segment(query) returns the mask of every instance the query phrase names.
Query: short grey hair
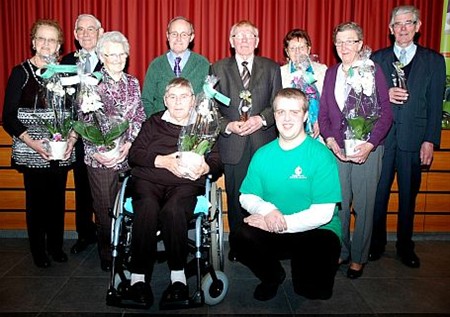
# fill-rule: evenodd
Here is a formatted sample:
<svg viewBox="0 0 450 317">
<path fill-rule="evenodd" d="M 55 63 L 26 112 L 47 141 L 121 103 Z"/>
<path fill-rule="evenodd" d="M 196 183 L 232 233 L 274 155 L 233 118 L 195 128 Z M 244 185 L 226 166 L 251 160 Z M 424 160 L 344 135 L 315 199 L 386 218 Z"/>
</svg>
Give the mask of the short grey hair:
<svg viewBox="0 0 450 317">
<path fill-rule="evenodd" d="M 93 15 L 89 14 L 82 14 L 78 16 L 75 22 L 74 30 L 76 30 L 78 26 L 79 21 L 82 19 L 89 18 L 94 20 L 95 22 L 95 26 L 98 30 L 99 29 L 103 26 L 101 26 L 101 22 Z"/>
<path fill-rule="evenodd" d="M 392 10 L 391 15 L 390 26 L 392 27 L 394 24 L 395 17 L 398 15 L 412 13 L 413 17 L 413 21 L 416 22 L 420 20 L 420 11 L 415 6 L 405 5 L 404 6 L 400 6 L 396 7 Z"/>
<path fill-rule="evenodd" d="M 351 30 L 355 31 L 359 40 L 361 41 L 364 40 L 363 31 L 360 25 L 354 22 L 345 22 L 340 24 L 334 28 L 332 37 L 333 41 L 333 43 L 336 43 L 336 38 L 338 33 Z"/>
<path fill-rule="evenodd" d="M 191 32 L 191 34 L 195 34 L 194 29 L 193 23 L 190 20 L 185 17 L 181 16 L 177 16 L 170 20 L 167 26 L 167 33 L 171 32 L 170 31 L 170 28 L 173 22 L 180 20 L 187 22 L 190 26 Z"/>
<path fill-rule="evenodd" d="M 235 32 L 238 27 L 247 27 L 247 26 L 252 28 L 255 36 L 258 37 L 259 37 L 259 31 L 258 29 L 251 21 L 247 20 L 241 20 L 233 25 L 230 30 L 230 38 L 232 38 L 235 34 L 236 36 Z"/>
<path fill-rule="evenodd" d="M 117 43 L 122 44 L 124 50 L 127 55 L 129 55 L 129 43 L 127 39 L 121 32 L 117 31 L 110 31 L 112 32 L 107 32 L 102 35 L 99 40 L 97 44 L 97 49 L 96 47 L 97 53 L 101 56 L 103 56 L 103 52 L 105 43 Z"/>
<path fill-rule="evenodd" d="M 178 87 L 185 87 L 189 89 L 192 95 L 195 95 L 193 87 L 191 83 L 188 79 L 181 77 L 176 77 L 169 82 L 165 88 L 165 93 L 164 95 L 166 96 L 168 92 L 171 88 Z"/>
</svg>

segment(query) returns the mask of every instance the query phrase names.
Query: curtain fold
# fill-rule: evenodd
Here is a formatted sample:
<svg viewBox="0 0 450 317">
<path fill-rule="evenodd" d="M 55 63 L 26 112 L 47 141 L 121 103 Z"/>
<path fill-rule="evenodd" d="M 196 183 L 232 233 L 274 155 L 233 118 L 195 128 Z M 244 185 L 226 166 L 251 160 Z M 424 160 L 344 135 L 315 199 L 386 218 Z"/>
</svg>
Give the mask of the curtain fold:
<svg viewBox="0 0 450 317">
<path fill-rule="evenodd" d="M 64 31 L 65 41 L 63 55 L 75 49 L 73 30 L 76 17 L 82 13 L 90 13 L 98 17 L 106 31 L 118 30 L 125 34 L 130 43 L 130 56 L 128 72 L 138 78 L 142 84 L 149 64 L 155 57 L 164 53 L 167 49 L 165 31 L 169 20 L 176 16 L 185 16 L 194 22 L 195 34 L 193 50 L 205 56 L 212 62 L 226 57 L 231 54 L 228 38 L 230 26 L 241 19 L 251 20 L 260 30 L 259 55 L 267 57 L 284 64 L 282 41 L 285 34 L 292 28 L 302 28 L 307 30 L 312 39 L 312 53 L 318 54 L 320 61 L 328 65 L 336 64 L 336 57 L 332 39 L 333 28 L 341 22 L 354 21 L 360 24 L 364 29 L 365 43 L 374 50 L 390 45 L 388 25 L 390 12 L 395 6 L 403 4 L 413 4 L 421 10 L 422 24 L 419 44 L 438 50 L 440 45 L 441 22 L 442 14 L 443 0 L 248 0 L 59 0 L 1 0 L 0 5 L 0 42 L 2 49 L 0 60 L 3 66 L 0 75 L 0 111 L 3 107 L 4 91 L 12 67 L 31 56 L 31 42 L 29 36 L 31 26 L 38 18 L 51 18 L 59 21 Z"/>
</svg>

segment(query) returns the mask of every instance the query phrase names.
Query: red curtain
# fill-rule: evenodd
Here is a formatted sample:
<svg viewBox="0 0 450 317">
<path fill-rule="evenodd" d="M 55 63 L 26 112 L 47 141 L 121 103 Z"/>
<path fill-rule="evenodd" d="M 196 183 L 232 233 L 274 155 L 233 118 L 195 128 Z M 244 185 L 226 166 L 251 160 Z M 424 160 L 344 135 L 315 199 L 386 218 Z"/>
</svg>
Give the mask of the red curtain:
<svg viewBox="0 0 450 317">
<path fill-rule="evenodd" d="M 175 16 L 184 15 L 193 21 L 195 28 L 194 51 L 203 55 L 213 62 L 230 55 L 228 36 L 231 25 L 242 19 L 248 19 L 255 23 L 260 31 L 259 55 L 269 57 L 283 64 L 282 39 L 289 30 L 295 27 L 306 29 L 310 34 L 312 41 L 312 53 L 318 54 L 321 61 L 328 65 L 336 63 L 331 36 L 334 26 L 344 21 L 355 21 L 364 28 L 365 42 L 374 50 L 390 45 L 388 25 L 390 12 L 395 6 L 403 4 L 413 4 L 421 10 L 422 25 L 419 43 L 439 51 L 443 4 L 443 0 L 264 0 L 69 0 L 0 0 L 0 41 L 2 49 L 0 60 L 3 66 L 0 75 L 0 111 L 3 107 L 4 91 L 9 74 L 13 66 L 31 56 L 29 32 L 34 21 L 40 18 L 53 18 L 60 22 L 65 34 L 64 55 L 75 49 L 73 30 L 76 17 L 82 13 L 91 13 L 100 19 L 106 31 L 119 30 L 128 38 L 131 48 L 128 72 L 139 79 L 142 84 L 148 65 L 153 59 L 167 50 L 165 32 L 168 21 Z"/>
</svg>

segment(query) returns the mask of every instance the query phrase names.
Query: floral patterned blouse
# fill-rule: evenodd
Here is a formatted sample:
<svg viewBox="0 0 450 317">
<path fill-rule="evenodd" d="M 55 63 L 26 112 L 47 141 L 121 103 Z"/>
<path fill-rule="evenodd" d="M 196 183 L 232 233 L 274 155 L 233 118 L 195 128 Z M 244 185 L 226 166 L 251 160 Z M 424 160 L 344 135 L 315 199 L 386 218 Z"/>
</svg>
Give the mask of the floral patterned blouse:
<svg viewBox="0 0 450 317">
<path fill-rule="evenodd" d="M 108 131 L 111 126 L 128 120 L 129 124 L 129 128 L 120 138 L 120 146 L 126 142 L 133 142 L 137 136 L 146 117 L 141 99 L 141 94 L 139 82 L 136 77 L 123 73 L 122 78 L 116 82 L 106 71 L 103 67 L 101 73 L 103 77 L 101 82 L 97 85 L 97 91 L 101 98 L 103 104 L 104 116 L 100 121 L 100 125 L 102 132 Z M 85 161 L 86 165 L 96 168 L 108 168 L 103 165 L 93 158 L 93 155 L 99 151 L 98 147 L 86 140 L 83 140 L 85 149 Z M 91 124 L 93 120 L 92 114 L 83 115 L 79 108 L 80 120 Z M 113 167 L 114 170 L 125 170 L 129 168 L 127 159 Z"/>
</svg>

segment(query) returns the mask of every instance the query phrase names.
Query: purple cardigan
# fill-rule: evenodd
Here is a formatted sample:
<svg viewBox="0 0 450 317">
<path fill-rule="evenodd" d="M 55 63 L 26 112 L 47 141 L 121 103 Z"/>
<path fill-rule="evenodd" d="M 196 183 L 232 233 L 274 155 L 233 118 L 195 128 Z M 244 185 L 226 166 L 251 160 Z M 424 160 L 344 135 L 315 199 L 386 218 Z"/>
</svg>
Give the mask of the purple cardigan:
<svg viewBox="0 0 450 317">
<path fill-rule="evenodd" d="M 319 118 L 318 118 L 321 134 L 325 140 L 330 137 L 334 137 L 340 147 L 344 149 L 344 128 L 343 123 L 344 117 L 336 101 L 334 93 L 335 89 L 335 85 L 339 63 L 329 68 L 326 72 L 320 103 Z M 381 107 L 381 116 L 375 124 L 369 138 L 368 142 L 374 145 L 374 151 L 378 145 L 382 144 L 392 124 L 393 116 L 389 99 L 387 82 L 381 69 L 376 63 L 375 78 L 376 90 L 378 101 Z"/>
</svg>

